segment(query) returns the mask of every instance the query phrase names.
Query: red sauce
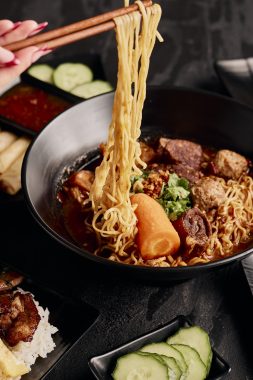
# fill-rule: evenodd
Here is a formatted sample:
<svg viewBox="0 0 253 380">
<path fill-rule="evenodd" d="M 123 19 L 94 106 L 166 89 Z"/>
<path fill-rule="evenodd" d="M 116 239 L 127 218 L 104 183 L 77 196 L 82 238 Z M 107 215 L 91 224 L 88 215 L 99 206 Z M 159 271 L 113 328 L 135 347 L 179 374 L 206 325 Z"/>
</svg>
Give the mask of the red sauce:
<svg viewBox="0 0 253 380">
<path fill-rule="evenodd" d="M 44 127 L 55 117 L 70 107 L 72 104 L 54 95 L 49 94 L 43 90 L 26 84 L 21 83 L 14 87 L 3 95 L 0 99 L 0 115 L 24 127 L 32 130 L 38 132 Z"/>
</svg>

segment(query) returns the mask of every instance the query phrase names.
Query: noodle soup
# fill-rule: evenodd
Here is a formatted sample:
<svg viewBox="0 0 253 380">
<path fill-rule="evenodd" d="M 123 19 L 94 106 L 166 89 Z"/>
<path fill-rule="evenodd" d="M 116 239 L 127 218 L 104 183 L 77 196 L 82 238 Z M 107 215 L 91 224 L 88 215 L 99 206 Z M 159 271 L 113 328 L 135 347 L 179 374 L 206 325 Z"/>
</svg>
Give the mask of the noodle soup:
<svg viewBox="0 0 253 380">
<path fill-rule="evenodd" d="M 58 197 L 62 205 L 62 213 L 65 226 L 70 235 L 86 250 L 94 254 L 122 263 L 155 267 L 171 267 L 201 264 L 231 256 L 252 239 L 253 219 L 253 207 L 252 203 L 253 187 L 251 172 L 251 162 L 244 157 L 234 152 L 227 150 L 216 151 L 186 140 L 169 139 L 162 137 L 155 141 L 140 143 L 141 151 L 141 158 L 146 165 L 145 169 L 138 175 L 131 177 L 130 199 L 134 194 L 143 194 L 153 199 L 163 210 L 180 239 L 179 247 L 174 251 L 168 254 L 163 252 L 163 246 L 153 258 L 148 254 L 140 251 L 139 234 L 150 227 L 136 223 L 136 234 L 134 239 L 122 255 L 111 247 L 103 244 L 103 237 L 92 227 L 93 212 L 89 198 L 89 194 L 94 180 L 95 167 L 100 164 L 101 159 L 82 170 L 73 173 L 64 183 Z M 156 216 L 154 207 L 151 203 L 151 209 L 143 212 L 149 212 L 151 225 Z M 145 234 L 154 235 L 154 243 L 158 239 L 152 230 L 146 230 Z M 104 153 L 104 146 L 100 146 L 101 158 Z"/>
</svg>

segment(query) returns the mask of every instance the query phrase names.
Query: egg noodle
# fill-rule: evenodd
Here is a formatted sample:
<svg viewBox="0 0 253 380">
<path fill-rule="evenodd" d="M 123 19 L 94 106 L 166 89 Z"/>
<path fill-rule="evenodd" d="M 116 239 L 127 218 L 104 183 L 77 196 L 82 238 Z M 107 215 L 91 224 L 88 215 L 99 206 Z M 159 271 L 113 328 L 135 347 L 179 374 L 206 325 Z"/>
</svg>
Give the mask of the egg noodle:
<svg viewBox="0 0 253 380">
<path fill-rule="evenodd" d="M 225 201 L 219 206 L 217 210 L 210 211 L 207 216 L 212 228 L 212 233 L 210 238 L 208 247 L 203 257 L 208 260 L 213 260 L 214 254 L 220 258 L 226 256 L 232 252 L 235 246 L 243 243 L 247 243 L 250 239 L 253 231 L 253 180 L 251 177 L 244 175 L 237 181 L 232 179 L 227 181 L 220 179 L 225 191 L 226 195 Z"/>
<path fill-rule="evenodd" d="M 247 175 L 243 175 L 239 180 L 225 180 L 220 177 L 220 181 L 225 191 L 225 200 L 217 209 L 213 209 L 207 212 L 206 216 L 211 226 L 211 233 L 206 250 L 199 256 L 194 257 L 187 261 L 187 262 L 180 256 L 175 259 L 164 257 L 159 266 L 168 266 L 167 263 L 170 262 L 170 266 L 181 266 L 203 264 L 218 259 L 224 258 L 232 254 L 237 246 L 250 241 L 252 237 L 253 227 L 253 179 Z"/>
<path fill-rule="evenodd" d="M 146 81 L 149 67 L 150 57 L 156 41 L 158 24 L 161 17 L 161 9 L 159 5 L 155 4 L 150 7 L 145 8 L 141 1 L 136 1 L 140 10 L 114 19 L 116 26 L 116 33 L 118 52 L 118 80 L 114 100 L 112 120 L 109 130 L 108 139 L 102 163 L 96 168 L 95 179 L 91 189 L 90 196 L 94 213 L 92 227 L 96 231 L 99 243 L 98 253 L 106 249 L 112 252 L 110 259 L 132 263 L 139 260 L 133 257 L 136 250 L 134 241 L 137 233 L 137 220 L 130 199 L 131 177 L 135 175 L 140 175 L 146 164 L 140 159 L 141 151 L 138 139 L 140 135 L 140 129 L 142 118 L 142 110 L 146 95 Z"/>
</svg>

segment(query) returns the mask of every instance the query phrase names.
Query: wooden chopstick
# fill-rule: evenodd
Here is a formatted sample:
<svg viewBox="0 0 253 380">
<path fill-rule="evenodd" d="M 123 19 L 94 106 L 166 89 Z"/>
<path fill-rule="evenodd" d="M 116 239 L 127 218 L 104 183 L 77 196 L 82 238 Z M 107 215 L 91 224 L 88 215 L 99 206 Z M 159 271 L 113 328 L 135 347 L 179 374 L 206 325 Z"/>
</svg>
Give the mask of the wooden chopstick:
<svg viewBox="0 0 253 380">
<path fill-rule="evenodd" d="M 22 40 L 6 45 L 1 45 L 13 52 L 29 46 L 36 46 L 40 47 L 45 46 L 49 49 L 54 49 L 61 46 L 69 44 L 76 41 L 108 31 L 114 28 L 115 24 L 113 18 L 121 16 L 130 13 L 139 9 L 138 4 L 132 4 L 132 5 L 114 10 L 97 16 L 68 25 Z M 143 0 L 144 7 L 148 7 L 152 5 L 152 0 Z"/>
</svg>

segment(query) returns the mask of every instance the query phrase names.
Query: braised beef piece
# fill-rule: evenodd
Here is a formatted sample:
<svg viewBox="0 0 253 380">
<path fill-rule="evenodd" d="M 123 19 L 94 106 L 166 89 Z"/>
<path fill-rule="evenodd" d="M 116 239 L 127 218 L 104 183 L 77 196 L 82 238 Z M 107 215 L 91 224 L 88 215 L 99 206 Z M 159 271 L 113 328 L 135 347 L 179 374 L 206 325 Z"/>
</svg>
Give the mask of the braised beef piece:
<svg viewBox="0 0 253 380">
<path fill-rule="evenodd" d="M 243 173 L 247 172 L 248 168 L 248 163 L 247 159 L 243 156 L 235 152 L 228 150 L 221 150 L 216 153 L 213 163 L 214 165 L 214 170 L 216 175 L 227 178 L 238 179 Z"/>
<path fill-rule="evenodd" d="M 195 184 L 192 188 L 192 197 L 195 205 L 197 205 L 201 209 L 206 211 L 210 209 L 215 208 L 219 206 L 224 202 L 225 198 L 225 191 L 221 183 L 222 179 L 215 177 L 203 177 L 197 182 Z"/>
<path fill-rule="evenodd" d="M 180 237 L 182 252 L 184 256 L 190 257 L 201 254 L 205 249 L 207 245 L 211 232 L 211 228 L 209 223 L 204 213 L 203 213 L 196 207 L 188 210 L 179 218 L 173 224 Z"/>
<path fill-rule="evenodd" d="M 146 163 L 149 163 L 155 160 L 155 159 L 157 155 L 154 149 L 150 146 L 143 142 L 140 142 L 141 154 L 140 159 Z"/>
<path fill-rule="evenodd" d="M 0 293 L 9 290 L 18 285 L 23 281 L 23 276 L 17 273 L 12 271 L 7 271 L 9 272 L 2 272 L 0 275 Z"/>
<path fill-rule="evenodd" d="M 192 184 L 196 183 L 203 175 L 201 171 L 195 169 L 184 164 L 173 164 L 169 166 L 169 168 L 170 172 L 175 173 L 181 178 L 181 177 L 186 179 Z"/>
<path fill-rule="evenodd" d="M 0 296 L 0 337 L 5 337 L 5 335 L 8 330 L 12 324 L 13 319 L 16 318 L 19 312 L 23 311 L 23 306 L 20 300 L 20 298 L 18 294 L 11 293 L 7 293 Z"/>
<path fill-rule="evenodd" d="M 76 172 L 70 176 L 68 182 L 71 187 L 79 187 L 82 191 L 89 192 L 94 181 L 94 173 L 88 170 L 81 170 L 77 172 Z"/>
<path fill-rule="evenodd" d="M 0 337 L 4 339 L 8 344 L 8 345 L 12 347 L 18 344 L 20 341 L 27 342 L 31 341 L 36 330 L 38 326 L 40 319 L 37 308 L 34 302 L 32 295 L 28 293 L 25 294 L 18 292 L 14 293 L 8 293 L 0 297 Z"/>
<path fill-rule="evenodd" d="M 5 293 L 7 294 L 1 294 L 0 297 L 0 321 L 1 319 L 1 314 L 8 312 L 11 306 L 11 304 L 13 299 L 10 293 Z"/>
<path fill-rule="evenodd" d="M 95 176 L 93 172 L 88 170 L 81 170 L 81 171 L 73 173 L 69 178 L 64 184 L 62 190 L 58 193 L 57 197 L 60 202 L 64 203 L 68 199 L 73 199 L 81 204 L 87 200 L 92 185 L 94 181 Z"/>
<path fill-rule="evenodd" d="M 201 145 L 194 143 L 190 141 L 178 139 L 174 139 L 160 138 L 158 152 L 168 158 L 170 163 L 179 164 L 183 164 L 195 169 L 199 170 L 203 158 L 203 154 Z"/>
</svg>

